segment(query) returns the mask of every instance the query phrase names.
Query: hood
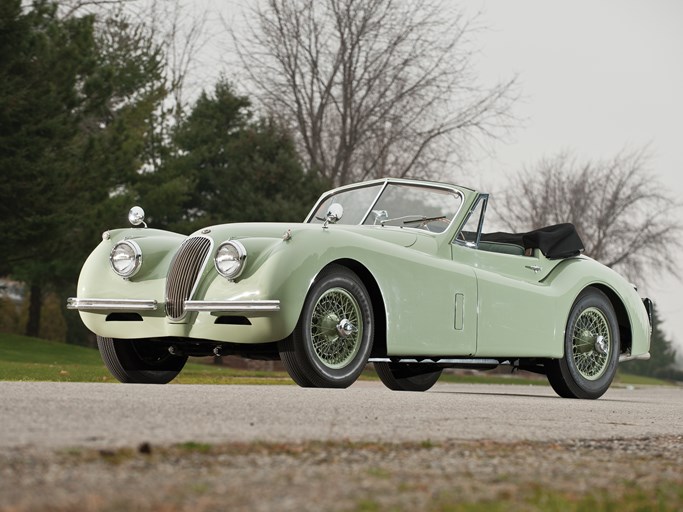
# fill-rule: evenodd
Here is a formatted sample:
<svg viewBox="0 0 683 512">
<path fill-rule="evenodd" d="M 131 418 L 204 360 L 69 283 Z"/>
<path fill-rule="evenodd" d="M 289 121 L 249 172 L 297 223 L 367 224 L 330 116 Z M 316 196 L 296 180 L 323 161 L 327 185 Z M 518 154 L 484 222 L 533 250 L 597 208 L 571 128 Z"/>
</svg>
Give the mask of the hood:
<svg viewBox="0 0 683 512">
<path fill-rule="evenodd" d="M 287 223 L 237 223 L 211 226 L 194 233 L 190 236 L 198 236 L 202 235 L 209 236 L 217 243 L 232 239 L 248 240 L 253 239 L 283 239 L 288 232 L 293 238 L 298 234 L 306 233 L 307 237 L 316 232 L 322 232 L 323 228 L 321 224 Z M 412 246 L 417 239 L 417 235 L 407 230 L 387 227 L 375 226 L 341 225 L 329 225 L 326 229 L 332 232 L 347 232 L 380 240 L 406 247 Z"/>
</svg>

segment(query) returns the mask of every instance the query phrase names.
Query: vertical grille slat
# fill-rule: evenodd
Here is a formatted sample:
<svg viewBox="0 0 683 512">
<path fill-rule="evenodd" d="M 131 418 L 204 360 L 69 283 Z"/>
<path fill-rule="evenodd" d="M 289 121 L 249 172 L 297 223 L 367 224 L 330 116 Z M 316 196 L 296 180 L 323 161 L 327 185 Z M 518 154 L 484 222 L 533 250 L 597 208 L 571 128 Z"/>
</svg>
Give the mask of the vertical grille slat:
<svg viewBox="0 0 683 512">
<path fill-rule="evenodd" d="M 194 237 L 188 239 L 182 244 L 173 260 L 167 276 L 166 289 L 166 315 L 170 318 L 176 320 L 181 318 L 185 315 L 184 302 L 189 299 L 201 271 L 211 248 L 211 241 L 204 237 Z"/>
</svg>

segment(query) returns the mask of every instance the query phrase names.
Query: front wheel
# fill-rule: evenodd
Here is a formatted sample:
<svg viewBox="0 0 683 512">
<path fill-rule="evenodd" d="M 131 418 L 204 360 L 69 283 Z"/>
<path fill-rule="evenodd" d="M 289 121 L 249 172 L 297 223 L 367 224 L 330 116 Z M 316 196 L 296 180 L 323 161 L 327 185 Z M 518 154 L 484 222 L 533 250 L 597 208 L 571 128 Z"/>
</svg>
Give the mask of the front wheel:
<svg viewBox="0 0 683 512">
<path fill-rule="evenodd" d="M 279 343 L 280 357 L 285 368 L 296 383 L 303 387 L 338 388 L 348 387 L 359 377 L 367 362 L 372 348 L 374 328 L 372 305 L 366 288 L 357 275 L 345 267 L 332 264 L 321 272 L 306 298 L 298 323 L 292 335 Z"/>
<path fill-rule="evenodd" d="M 545 364 L 547 377 L 549 382 L 558 395 L 567 398 L 596 399 L 603 395 L 611 384 L 616 373 L 620 351 L 620 338 L 619 327 L 613 307 L 606 295 L 596 288 L 588 288 L 579 295 L 571 309 L 566 326 L 563 358 L 550 360 Z"/>
<path fill-rule="evenodd" d="M 414 391 L 421 392 L 430 389 L 438 380 L 442 373 L 442 368 L 435 364 L 427 363 L 395 363 L 377 362 L 373 364 L 376 372 L 382 382 L 387 388 L 397 391 Z"/>
<path fill-rule="evenodd" d="M 144 339 L 118 339 L 108 338 L 97 336 L 97 342 L 100 354 L 106 367 L 115 378 L 121 382 L 127 383 L 166 384 L 175 378 L 183 368 L 187 360 L 187 356 L 176 356 L 169 353 L 167 344 Z"/>
</svg>

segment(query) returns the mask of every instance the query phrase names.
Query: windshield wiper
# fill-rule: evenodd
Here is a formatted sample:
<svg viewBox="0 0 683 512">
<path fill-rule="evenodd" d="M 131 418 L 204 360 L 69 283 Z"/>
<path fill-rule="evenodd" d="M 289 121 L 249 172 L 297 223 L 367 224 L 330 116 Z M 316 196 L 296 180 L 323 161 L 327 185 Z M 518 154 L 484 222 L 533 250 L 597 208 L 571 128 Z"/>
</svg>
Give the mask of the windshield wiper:
<svg viewBox="0 0 683 512">
<path fill-rule="evenodd" d="M 448 217 L 442 215 L 441 216 L 431 217 L 423 217 L 416 219 L 403 221 L 403 224 L 415 223 L 417 222 L 421 223 L 425 223 L 434 221 L 438 221 L 442 220 L 444 221 L 448 221 Z"/>
</svg>

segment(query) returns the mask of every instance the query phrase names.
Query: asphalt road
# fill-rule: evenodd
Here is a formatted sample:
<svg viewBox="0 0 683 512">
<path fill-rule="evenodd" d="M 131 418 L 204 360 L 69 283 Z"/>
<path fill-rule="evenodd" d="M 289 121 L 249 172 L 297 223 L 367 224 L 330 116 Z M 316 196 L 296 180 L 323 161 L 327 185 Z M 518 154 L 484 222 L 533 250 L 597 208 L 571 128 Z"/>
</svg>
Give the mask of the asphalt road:
<svg viewBox="0 0 683 512">
<path fill-rule="evenodd" d="M 55 448 L 136 446 L 146 441 L 153 445 L 190 442 L 276 441 L 337 440 L 402 442 L 489 439 L 500 441 L 558 441 L 570 439 L 639 438 L 660 435 L 681 435 L 683 431 L 683 388 L 670 387 L 613 388 L 599 400 L 589 401 L 560 399 L 548 387 L 438 384 L 427 393 L 390 392 L 377 382 L 360 382 L 345 390 L 302 389 L 295 386 L 131 385 L 78 383 L 0 382 L 0 448 L 27 446 Z"/>
</svg>

